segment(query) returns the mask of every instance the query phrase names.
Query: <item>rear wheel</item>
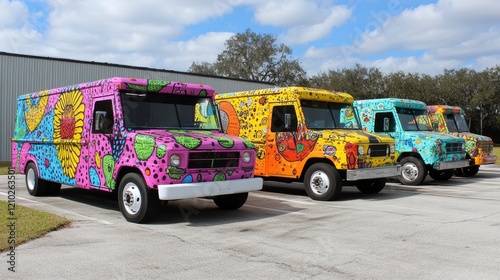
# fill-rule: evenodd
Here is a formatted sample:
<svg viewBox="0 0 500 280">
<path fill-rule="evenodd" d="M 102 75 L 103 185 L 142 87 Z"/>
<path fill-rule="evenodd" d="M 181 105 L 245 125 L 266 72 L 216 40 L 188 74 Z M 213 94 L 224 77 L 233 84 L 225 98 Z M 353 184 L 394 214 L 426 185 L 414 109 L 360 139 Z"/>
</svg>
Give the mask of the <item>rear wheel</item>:
<svg viewBox="0 0 500 280">
<path fill-rule="evenodd" d="M 247 199 L 248 195 L 247 191 L 246 193 L 241 193 L 226 195 L 222 195 L 213 197 L 214 202 L 219 208 L 227 210 L 234 210 L 238 209 L 244 205 Z"/>
<path fill-rule="evenodd" d="M 446 181 L 453 177 L 454 173 L 454 170 L 452 169 L 450 170 L 430 170 L 429 172 L 429 176 L 435 180 L 438 181 Z"/>
<path fill-rule="evenodd" d="M 401 174 L 399 177 L 400 183 L 407 185 L 417 185 L 424 181 L 424 180 L 427 175 L 427 171 L 426 167 L 423 162 L 419 159 L 414 157 L 407 157 L 400 160 L 401 168 Z"/>
<path fill-rule="evenodd" d="M 378 178 L 380 179 L 366 180 L 362 180 L 358 181 L 356 185 L 359 191 L 363 193 L 371 194 L 375 194 L 380 192 L 385 186 L 386 182 L 386 178 Z"/>
<path fill-rule="evenodd" d="M 25 172 L 25 176 L 27 189 L 30 195 L 35 196 L 40 196 L 46 194 L 49 183 L 43 179 L 39 178 L 37 169 L 34 163 L 30 162 L 27 166 Z"/>
<path fill-rule="evenodd" d="M 304 183 L 306 192 L 311 198 L 315 200 L 319 200 L 323 201 L 332 200 L 338 197 L 342 189 L 342 180 L 339 173 L 332 165 L 324 163 L 315 163 L 308 168 L 305 174 Z"/>
<path fill-rule="evenodd" d="M 120 183 L 118 193 L 118 201 L 121 212 L 127 221 L 137 223 L 144 223 L 151 219 L 151 218 L 158 210 L 160 204 L 157 192 L 152 190 L 147 187 L 142 176 L 136 173 L 129 173 L 123 177 Z"/>
</svg>

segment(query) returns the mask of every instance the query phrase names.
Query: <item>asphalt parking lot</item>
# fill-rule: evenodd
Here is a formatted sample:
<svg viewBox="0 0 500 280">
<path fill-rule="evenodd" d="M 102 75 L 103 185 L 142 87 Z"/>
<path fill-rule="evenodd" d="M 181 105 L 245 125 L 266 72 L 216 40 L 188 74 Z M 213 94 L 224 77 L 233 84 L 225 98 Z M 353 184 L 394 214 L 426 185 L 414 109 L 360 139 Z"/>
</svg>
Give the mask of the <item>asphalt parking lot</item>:
<svg viewBox="0 0 500 280">
<path fill-rule="evenodd" d="M 498 279 L 500 274 L 500 166 L 486 166 L 473 178 L 454 177 L 446 182 L 440 183 L 427 179 L 424 185 L 413 187 L 390 182 L 381 193 L 374 195 L 362 194 L 352 187 L 345 187 L 339 200 L 326 202 L 310 200 L 298 184 L 265 183 L 265 190 L 251 193 L 247 202 L 241 209 L 234 211 L 222 211 L 210 200 L 199 199 L 172 201 L 162 208 L 157 219 L 151 224 L 135 224 L 126 222 L 119 211 L 118 205 L 111 195 L 64 186 L 59 196 L 33 197 L 26 192 L 24 176 L 16 175 L 16 203 L 22 205 L 58 214 L 73 220 L 71 227 L 50 233 L 43 237 L 16 247 L 16 273 L 9 272 L 6 252 L 2 253 L 0 279 L 276 279 Z M 0 200 L 7 200 L 7 176 L 0 176 Z"/>
</svg>

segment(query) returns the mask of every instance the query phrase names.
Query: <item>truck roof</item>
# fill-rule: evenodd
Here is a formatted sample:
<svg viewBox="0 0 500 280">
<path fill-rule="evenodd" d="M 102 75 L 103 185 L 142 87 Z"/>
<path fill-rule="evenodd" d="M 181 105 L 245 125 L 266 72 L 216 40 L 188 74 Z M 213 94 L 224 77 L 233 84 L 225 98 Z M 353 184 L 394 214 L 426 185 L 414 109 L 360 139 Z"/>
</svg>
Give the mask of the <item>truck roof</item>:
<svg viewBox="0 0 500 280">
<path fill-rule="evenodd" d="M 161 93 L 192 95 L 200 95 L 210 97 L 215 96 L 215 91 L 210 85 L 197 84 L 169 81 L 149 79 L 118 77 L 114 77 L 110 78 L 94 81 L 77 84 L 41 91 L 39 92 L 46 92 L 43 94 L 53 94 L 65 92 L 72 90 L 81 89 L 99 86 L 109 83 L 117 84 L 119 89 L 144 90 Z M 18 99 L 22 100 L 29 98 L 33 93 L 19 95 Z"/>
<path fill-rule="evenodd" d="M 457 106 L 441 105 L 430 105 L 428 106 L 427 107 L 428 111 L 432 113 L 440 113 L 444 114 L 448 113 L 459 114 L 463 114 L 463 109 Z"/>
<path fill-rule="evenodd" d="M 298 99 L 319 100 L 340 103 L 353 104 L 354 99 L 349 93 L 339 92 L 322 89 L 303 87 L 276 87 L 272 88 L 236 92 L 226 93 L 217 93 L 216 99 L 220 100 L 225 99 L 260 96 L 281 94 L 279 98 L 278 98 L 280 102 L 287 101 L 294 101 Z"/>
<path fill-rule="evenodd" d="M 424 102 L 416 100 L 409 99 L 391 98 L 382 98 L 380 99 L 376 99 L 356 100 L 355 104 L 361 104 L 364 106 L 368 106 L 372 105 L 375 110 L 377 109 L 384 110 L 395 108 L 409 108 L 427 110 L 427 106 Z"/>
</svg>

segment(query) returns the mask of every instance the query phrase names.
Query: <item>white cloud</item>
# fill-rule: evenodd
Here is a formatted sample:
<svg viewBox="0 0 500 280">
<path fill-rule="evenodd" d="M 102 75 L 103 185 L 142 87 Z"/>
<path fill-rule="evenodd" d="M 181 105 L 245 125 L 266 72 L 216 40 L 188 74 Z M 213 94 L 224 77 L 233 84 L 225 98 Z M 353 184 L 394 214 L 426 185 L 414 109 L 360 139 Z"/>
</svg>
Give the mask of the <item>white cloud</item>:
<svg viewBox="0 0 500 280">
<path fill-rule="evenodd" d="M 256 7 L 255 18 L 258 23 L 264 25 L 288 28 L 286 34 L 282 34 L 279 38 L 284 44 L 291 46 L 317 40 L 325 37 L 331 33 L 333 27 L 342 25 L 351 15 L 352 11 L 345 6 L 337 6 L 324 2 L 301 0 L 291 0 L 287 1 L 268 1 L 263 4 Z"/>
<path fill-rule="evenodd" d="M 351 10 L 344 6 L 337 6 L 330 9 L 330 13 L 319 22 L 310 25 L 300 24 L 289 29 L 286 34 L 280 36 L 281 41 L 288 45 L 296 45 L 300 44 L 315 41 L 327 37 L 327 35 L 331 34 L 333 27 L 339 26 L 343 24 L 351 15 Z"/>
<path fill-rule="evenodd" d="M 185 71 L 190 67 L 193 62 L 208 62 L 212 63 L 216 61 L 217 55 L 225 48 L 224 43 L 235 33 L 221 32 L 210 32 L 187 41 L 179 42 L 171 46 L 166 46 L 165 51 L 166 55 L 163 61 L 169 68 L 167 69 L 180 70 Z"/>
<path fill-rule="evenodd" d="M 357 28 L 365 31 L 356 41 L 338 48 L 309 48 L 304 55 L 304 59 L 311 68 L 307 70 L 309 75 L 313 75 L 319 71 L 324 71 L 331 66 L 338 68 L 352 67 L 357 63 L 368 67 L 375 66 L 386 72 L 399 71 L 416 72 L 432 74 L 442 73 L 443 69 L 449 69 L 467 67 L 482 70 L 485 66 L 492 67 L 498 64 L 498 51 L 500 47 L 500 9 L 495 9 L 499 1 L 491 0 L 465 1 L 456 0 L 441 0 L 436 3 L 403 10 L 398 13 L 387 10 L 372 12 L 372 20 L 366 22 L 366 26 Z M 392 53 L 403 54 L 397 57 Z"/>
<path fill-rule="evenodd" d="M 358 41 L 354 43 L 359 52 L 363 54 L 373 54 L 395 49 L 404 50 L 422 50 L 454 46 L 464 41 L 477 36 L 477 31 L 484 28 L 488 28 L 493 24 L 498 24 L 498 19 L 500 19 L 500 9 L 495 9 L 497 1 L 491 0 L 466 1 L 454 0 L 441 0 L 435 4 L 423 5 L 413 9 L 406 9 L 400 14 L 387 18 L 377 29 L 368 31 L 362 35 Z"/>
<path fill-rule="evenodd" d="M 0 29 L 9 28 L 21 28 L 27 24 L 29 16 L 27 7 L 20 1 L 16 1 L 0 0 Z"/>
</svg>

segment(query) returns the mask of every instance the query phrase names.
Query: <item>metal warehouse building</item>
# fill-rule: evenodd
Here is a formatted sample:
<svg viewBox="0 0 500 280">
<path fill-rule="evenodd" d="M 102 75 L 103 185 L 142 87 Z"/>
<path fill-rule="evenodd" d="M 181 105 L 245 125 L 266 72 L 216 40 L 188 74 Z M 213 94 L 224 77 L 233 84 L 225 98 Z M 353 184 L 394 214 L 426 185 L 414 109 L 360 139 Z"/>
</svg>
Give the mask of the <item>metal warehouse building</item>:
<svg viewBox="0 0 500 280">
<path fill-rule="evenodd" d="M 230 92 L 274 87 L 267 83 L 197 74 L 151 68 L 74 60 L 15 54 L 0 52 L 0 155 L 0 161 L 11 161 L 11 141 L 15 122 L 16 100 L 19 95 L 34 92 L 112 77 L 127 77 L 153 79 L 210 85 L 218 92 Z"/>
</svg>

